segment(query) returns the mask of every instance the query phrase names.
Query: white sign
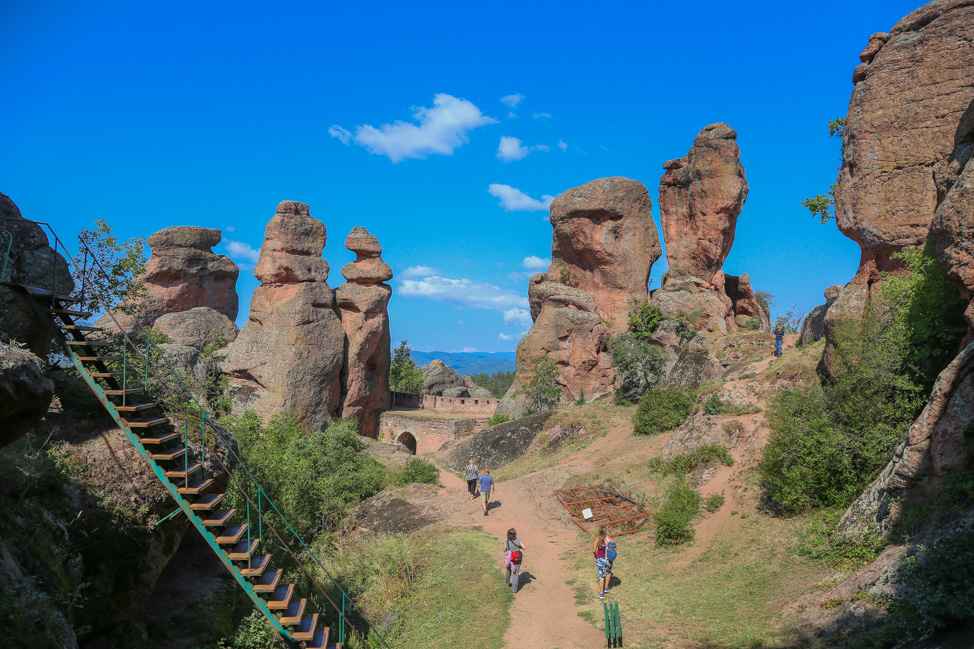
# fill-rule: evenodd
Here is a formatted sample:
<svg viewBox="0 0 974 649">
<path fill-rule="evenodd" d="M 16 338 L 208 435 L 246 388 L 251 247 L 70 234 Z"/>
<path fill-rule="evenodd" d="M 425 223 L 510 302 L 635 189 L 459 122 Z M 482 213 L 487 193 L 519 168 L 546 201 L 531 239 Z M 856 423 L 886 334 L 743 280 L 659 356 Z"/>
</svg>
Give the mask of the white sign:
<svg viewBox="0 0 974 649">
<path fill-rule="evenodd" d="M 587 520 L 588 519 L 593 517 L 592 510 L 589 508 L 585 508 L 582 512 L 583 519 Z"/>
</svg>

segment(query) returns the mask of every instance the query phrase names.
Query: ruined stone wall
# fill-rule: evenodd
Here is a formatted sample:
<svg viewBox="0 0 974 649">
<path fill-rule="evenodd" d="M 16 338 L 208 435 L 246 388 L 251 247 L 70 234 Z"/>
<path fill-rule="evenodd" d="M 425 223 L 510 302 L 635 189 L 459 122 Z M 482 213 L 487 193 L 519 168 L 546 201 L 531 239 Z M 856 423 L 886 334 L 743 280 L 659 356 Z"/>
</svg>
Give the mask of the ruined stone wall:
<svg viewBox="0 0 974 649">
<path fill-rule="evenodd" d="M 404 432 L 408 432 L 416 439 L 416 455 L 436 452 L 447 442 L 471 435 L 487 427 L 487 418 L 445 419 L 397 415 L 394 410 L 380 414 L 379 421 L 379 440 L 388 443 L 396 443 Z"/>
<path fill-rule="evenodd" d="M 495 398 L 473 397 L 448 397 L 426 394 L 421 395 L 398 392 L 392 392 L 393 402 L 395 408 L 411 408 L 446 413 L 454 413 L 475 414 L 493 416 L 500 400 Z"/>
</svg>

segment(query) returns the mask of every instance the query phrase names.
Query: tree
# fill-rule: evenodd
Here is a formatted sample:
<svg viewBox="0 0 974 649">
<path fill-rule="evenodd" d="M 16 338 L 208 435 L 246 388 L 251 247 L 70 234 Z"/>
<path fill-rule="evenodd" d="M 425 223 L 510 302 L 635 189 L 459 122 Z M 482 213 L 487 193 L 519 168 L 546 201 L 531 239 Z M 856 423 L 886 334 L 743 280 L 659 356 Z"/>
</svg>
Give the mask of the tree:
<svg viewBox="0 0 974 649">
<path fill-rule="evenodd" d="M 390 365 L 389 380 L 391 391 L 419 394 L 422 390 L 424 385 L 424 377 L 410 356 L 410 350 L 405 339 L 393 352 L 393 357 Z"/>
<path fill-rule="evenodd" d="M 799 204 L 808 209 L 812 215 L 818 217 L 823 225 L 835 218 L 834 208 L 836 183 L 832 183 L 827 194 L 819 194 L 812 197 L 807 197 Z M 841 118 L 828 121 L 828 132 L 831 137 L 837 137 L 841 139 L 844 133 L 845 118 Z"/>
<path fill-rule="evenodd" d="M 529 378 L 524 387 L 517 392 L 526 396 L 529 409 L 534 412 L 543 412 L 551 409 L 557 404 L 561 396 L 561 389 L 558 383 L 558 376 L 557 369 L 553 361 L 545 356 L 531 362 L 529 370 Z"/>
<path fill-rule="evenodd" d="M 625 332 L 614 337 L 610 342 L 609 347 L 613 366 L 622 380 L 620 390 L 625 398 L 634 400 L 657 385 L 665 365 L 665 357 L 662 351 L 647 340 L 640 339 L 637 333 Z"/>
<path fill-rule="evenodd" d="M 97 219 L 93 229 L 83 228 L 78 235 L 82 244 L 74 261 L 83 266 L 87 265 L 86 280 L 76 282 L 76 290 L 80 291 L 84 286 L 85 298 L 82 304 L 83 309 L 99 314 L 115 306 L 127 315 L 139 316 L 145 289 L 144 276 L 146 261 L 145 248 L 146 242 L 145 237 L 134 237 L 122 242 L 113 232 L 113 227 L 103 219 Z M 97 263 L 91 260 L 91 255 L 85 256 L 86 247 L 97 258 Z"/>
</svg>

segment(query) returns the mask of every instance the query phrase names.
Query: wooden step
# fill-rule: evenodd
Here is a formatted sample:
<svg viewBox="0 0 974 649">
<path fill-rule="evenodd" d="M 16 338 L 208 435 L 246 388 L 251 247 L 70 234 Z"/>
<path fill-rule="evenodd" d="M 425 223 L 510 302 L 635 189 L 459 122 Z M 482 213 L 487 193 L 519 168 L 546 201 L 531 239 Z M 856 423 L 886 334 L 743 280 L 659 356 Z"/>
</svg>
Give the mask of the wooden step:
<svg viewBox="0 0 974 649">
<path fill-rule="evenodd" d="M 210 513 L 209 517 L 202 520 L 202 524 L 206 527 L 221 527 L 226 525 L 236 512 L 236 509 L 231 509 L 229 510 L 220 510 Z M 192 472 L 193 468 L 191 467 L 190 471 Z M 200 465 L 194 465 L 198 467 Z"/>
<path fill-rule="evenodd" d="M 245 561 L 253 555 L 260 543 L 260 539 L 253 539 L 253 538 L 248 541 L 244 541 L 236 545 L 229 554 L 229 559 L 232 561 Z"/>
<path fill-rule="evenodd" d="M 238 543 L 243 538 L 246 533 L 248 528 L 248 524 L 235 524 L 225 529 L 216 539 L 216 543 L 220 545 L 230 545 Z"/>
<path fill-rule="evenodd" d="M 279 621 L 284 626 L 292 626 L 299 623 L 304 614 L 307 602 L 306 598 L 299 601 L 291 602 L 286 608 L 286 609 Z"/>
<path fill-rule="evenodd" d="M 151 459 L 158 461 L 171 461 L 182 458 L 185 455 L 186 451 L 185 447 L 178 447 L 171 449 L 164 449 L 156 450 L 151 452 Z"/>
<path fill-rule="evenodd" d="M 191 475 L 202 468 L 202 464 L 196 463 L 188 468 L 188 471 L 185 467 L 185 463 L 180 469 L 167 470 L 164 474 L 167 478 L 174 479 L 185 479 L 187 475 Z M 206 525 L 205 520 L 203 525 Z"/>
<path fill-rule="evenodd" d="M 144 437 L 140 439 L 140 443 L 144 446 L 149 445 L 160 445 L 171 441 L 178 440 L 180 436 L 178 433 L 173 432 L 155 437 Z"/>
<path fill-rule="evenodd" d="M 251 578 L 260 577 L 268 567 L 272 554 L 265 554 L 251 559 L 248 566 L 244 566 L 240 568 L 241 575 L 246 578 Z"/>
<path fill-rule="evenodd" d="M 113 343 L 109 341 L 99 341 L 77 340 L 68 340 L 64 342 L 69 346 L 81 346 L 104 347 L 112 345 Z"/>
<path fill-rule="evenodd" d="M 136 388 L 116 389 L 103 389 L 102 392 L 107 396 L 119 396 L 135 394 L 145 391 L 141 386 Z"/>
<path fill-rule="evenodd" d="M 216 508 L 216 507 L 225 497 L 224 492 L 219 494 L 206 494 L 202 496 L 195 502 L 190 505 L 190 509 L 194 511 L 210 511 Z"/>
<path fill-rule="evenodd" d="M 139 374 L 136 372 L 114 371 L 105 372 L 93 371 L 89 371 L 90 376 L 97 378 L 106 378 L 121 377 L 127 374 Z"/>
<path fill-rule="evenodd" d="M 22 285 L 23 288 L 32 296 L 51 299 L 52 295 L 54 299 L 67 303 L 76 303 L 81 301 L 81 298 L 62 295 L 53 295 L 52 290 L 34 286 Z"/>
<path fill-rule="evenodd" d="M 119 412 L 137 412 L 159 406 L 158 403 L 152 402 L 148 402 L 146 403 L 141 403 L 121 405 L 114 405 L 115 410 Z"/>
<path fill-rule="evenodd" d="M 78 325 L 70 324 L 72 325 L 59 324 L 58 327 L 60 329 L 70 331 L 102 331 L 105 329 L 103 327 L 99 327 L 82 325 Z"/>
<path fill-rule="evenodd" d="M 277 569 L 261 575 L 253 587 L 256 593 L 273 593 L 277 588 L 283 573 L 283 569 Z"/>
<path fill-rule="evenodd" d="M 307 649 L 340 649 L 340 645 L 332 645 L 329 647 L 328 642 L 330 629 L 326 626 L 320 626 L 315 630 L 314 638 L 307 643 Z"/>
<path fill-rule="evenodd" d="M 200 480 L 195 480 L 186 485 L 178 487 L 176 492 L 182 495 L 198 495 L 200 494 L 214 484 L 215 480 L 211 478 Z"/>
<path fill-rule="evenodd" d="M 122 356 L 78 356 L 77 359 L 83 363 L 91 363 L 100 362 L 104 363 L 111 362 L 121 362 L 124 360 Z"/>
<path fill-rule="evenodd" d="M 318 614 L 316 613 L 312 615 L 304 615 L 295 629 L 291 633 L 293 640 L 299 642 L 313 640 L 315 630 L 317 626 Z"/>
<path fill-rule="evenodd" d="M 90 317 L 93 313 L 77 310 L 55 308 L 47 308 L 43 310 L 52 314 L 73 317 L 86 318 Z"/>
<path fill-rule="evenodd" d="M 133 419 L 123 419 L 122 422 L 130 428 L 138 428 L 142 429 L 149 428 L 165 424 L 171 421 L 166 417 L 161 417 L 159 418 Z"/>
<path fill-rule="evenodd" d="M 271 596 L 267 601 L 267 605 L 268 609 L 273 611 L 278 610 L 284 610 L 289 608 L 294 590 L 294 584 L 289 584 L 286 586 L 280 586 L 276 588 Z"/>
</svg>

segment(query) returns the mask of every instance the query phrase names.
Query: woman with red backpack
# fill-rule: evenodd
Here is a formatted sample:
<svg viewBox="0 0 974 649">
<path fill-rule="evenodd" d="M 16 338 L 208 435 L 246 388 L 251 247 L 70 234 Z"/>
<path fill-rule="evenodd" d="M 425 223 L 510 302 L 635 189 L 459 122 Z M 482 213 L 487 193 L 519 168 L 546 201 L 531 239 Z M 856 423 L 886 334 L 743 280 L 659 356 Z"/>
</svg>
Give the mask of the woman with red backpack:
<svg viewBox="0 0 974 649">
<path fill-rule="evenodd" d="M 516 595 L 518 590 L 520 566 L 523 558 L 523 551 L 525 547 L 517 536 L 516 530 L 512 527 L 507 533 L 505 559 L 505 584 L 512 588 L 512 593 Z"/>
</svg>

